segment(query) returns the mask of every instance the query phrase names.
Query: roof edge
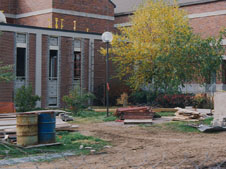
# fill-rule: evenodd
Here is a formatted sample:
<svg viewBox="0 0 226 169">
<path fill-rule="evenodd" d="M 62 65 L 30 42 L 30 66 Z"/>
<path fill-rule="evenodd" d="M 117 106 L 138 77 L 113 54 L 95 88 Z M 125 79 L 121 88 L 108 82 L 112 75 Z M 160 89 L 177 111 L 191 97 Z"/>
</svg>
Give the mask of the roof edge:
<svg viewBox="0 0 226 169">
<path fill-rule="evenodd" d="M 219 1 L 223 1 L 221 0 L 197 0 L 196 2 L 192 2 L 180 3 L 179 4 L 180 7 L 194 5 L 202 4 L 215 2 Z"/>
<path fill-rule="evenodd" d="M 177 4 L 179 5 L 179 7 L 189 6 L 193 5 L 197 5 L 202 4 L 215 2 L 222 1 L 224 0 L 198 0 L 195 2 L 191 2 L 181 3 Z M 129 12 L 125 12 L 115 13 L 116 18 L 118 16 L 132 15 L 130 14 L 134 13 L 134 11 L 127 11 Z"/>
<path fill-rule="evenodd" d="M 111 2 L 114 7 L 115 9 L 116 7 L 115 3 L 111 0 L 109 0 L 110 4 Z"/>
<path fill-rule="evenodd" d="M 42 30 L 55 31 L 64 32 L 77 33 L 82 34 L 97 35 L 103 35 L 100 33 L 91 32 L 79 31 L 68 30 L 62 29 L 58 29 L 50 28 L 42 27 L 32 26 L 26 25 L 12 24 L 4 23 L 0 23 L 0 25 L 11 26 L 23 28 L 38 29 Z"/>
</svg>

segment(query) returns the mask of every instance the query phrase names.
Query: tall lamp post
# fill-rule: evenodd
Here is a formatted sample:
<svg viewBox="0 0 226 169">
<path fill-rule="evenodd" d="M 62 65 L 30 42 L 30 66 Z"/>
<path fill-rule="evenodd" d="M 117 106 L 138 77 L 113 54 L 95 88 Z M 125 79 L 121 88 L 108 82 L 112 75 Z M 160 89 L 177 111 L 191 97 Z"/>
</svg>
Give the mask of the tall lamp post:
<svg viewBox="0 0 226 169">
<path fill-rule="evenodd" d="M 105 86 L 106 94 L 106 100 L 107 114 L 107 118 L 109 115 L 109 62 L 108 64 L 109 56 L 109 43 L 112 42 L 113 38 L 113 36 L 111 32 L 104 32 L 102 35 L 102 39 L 104 43 L 106 43 L 107 52 L 106 57 L 106 88 Z"/>
</svg>

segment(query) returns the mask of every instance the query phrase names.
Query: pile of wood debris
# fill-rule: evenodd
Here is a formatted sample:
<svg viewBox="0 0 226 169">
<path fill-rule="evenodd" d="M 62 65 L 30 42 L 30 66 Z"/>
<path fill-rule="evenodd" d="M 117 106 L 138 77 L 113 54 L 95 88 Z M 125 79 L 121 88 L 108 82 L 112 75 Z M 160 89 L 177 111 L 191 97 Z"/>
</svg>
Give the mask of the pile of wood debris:
<svg viewBox="0 0 226 169">
<path fill-rule="evenodd" d="M 197 111 L 193 110 L 189 110 L 180 108 L 174 108 L 178 111 L 175 112 L 175 118 L 174 116 L 173 121 L 196 121 L 203 120 L 204 118 L 202 114 Z"/>
<path fill-rule="evenodd" d="M 18 113 L 9 113 L 1 114 L 0 112 L 0 140 L 8 141 L 12 143 L 16 143 L 16 114 Z M 78 125 L 73 125 L 69 123 L 65 122 L 60 118 L 62 117 L 57 116 L 56 119 L 56 131 L 66 131 L 73 132 L 78 131 Z M 45 111 L 41 111 L 39 112 L 43 112 Z M 60 111 L 59 113 L 61 112 L 63 111 Z M 58 113 L 58 112 L 55 113 L 59 114 Z"/>
<path fill-rule="evenodd" d="M 152 120 L 154 116 L 154 112 L 152 111 L 151 107 L 128 107 L 126 108 L 118 108 L 115 113 L 116 116 L 120 118 L 120 120 L 124 120 L 124 124 L 147 124 L 152 123 Z"/>
</svg>

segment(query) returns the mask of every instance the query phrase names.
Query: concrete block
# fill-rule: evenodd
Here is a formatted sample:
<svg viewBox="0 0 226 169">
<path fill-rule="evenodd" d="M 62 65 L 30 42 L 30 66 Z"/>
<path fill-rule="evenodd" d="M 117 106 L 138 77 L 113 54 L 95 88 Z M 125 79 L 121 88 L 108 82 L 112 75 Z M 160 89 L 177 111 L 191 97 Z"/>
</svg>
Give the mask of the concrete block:
<svg viewBox="0 0 226 169">
<path fill-rule="evenodd" d="M 214 115 L 213 126 L 220 126 L 225 127 L 226 125 L 226 97 L 226 92 L 216 92 L 214 96 Z"/>
</svg>

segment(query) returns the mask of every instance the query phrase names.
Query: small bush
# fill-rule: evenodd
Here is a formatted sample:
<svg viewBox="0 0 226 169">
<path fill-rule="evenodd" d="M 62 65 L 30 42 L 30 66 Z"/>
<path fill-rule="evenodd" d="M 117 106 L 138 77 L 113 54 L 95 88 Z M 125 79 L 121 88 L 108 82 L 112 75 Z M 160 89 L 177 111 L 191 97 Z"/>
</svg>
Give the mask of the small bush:
<svg viewBox="0 0 226 169">
<path fill-rule="evenodd" d="M 15 104 L 17 108 L 17 111 L 22 112 L 31 111 L 35 109 L 36 103 L 36 102 L 40 100 L 40 97 L 36 95 L 33 95 L 32 87 L 30 84 L 28 87 L 22 86 L 21 88 L 17 89 L 15 99 Z"/>
<path fill-rule="evenodd" d="M 79 87 L 77 88 L 76 88 L 70 91 L 69 95 L 64 96 L 63 99 L 63 100 L 66 104 L 69 109 L 71 109 L 71 111 L 75 114 L 76 114 L 80 111 L 88 107 L 88 103 L 87 105 L 89 99 L 94 99 L 95 97 L 92 93 L 86 92 L 87 91 L 80 89 Z"/>
<path fill-rule="evenodd" d="M 129 97 L 129 102 L 135 105 L 138 104 L 146 104 L 147 102 L 147 92 L 142 90 L 138 90 L 140 91 L 136 91 L 132 93 Z"/>
<path fill-rule="evenodd" d="M 209 97 L 205 94 L 196 94 L 198 95 L 194 96 L 193 101 L 193 106 L 196 108 L 200 108 L 213 109 L 214 105 L 213 107 L 213 103 L 211 97 Z"/>
<path fill-rule="evenodd" d="M 120 98 L 117 99 L 117 105 L 123 105 L 123 107 L 129 106 L 128 105 L 128 94 L 126 93 L 122 93 L 124 94 L 121 94 Z"/>
</svg>

